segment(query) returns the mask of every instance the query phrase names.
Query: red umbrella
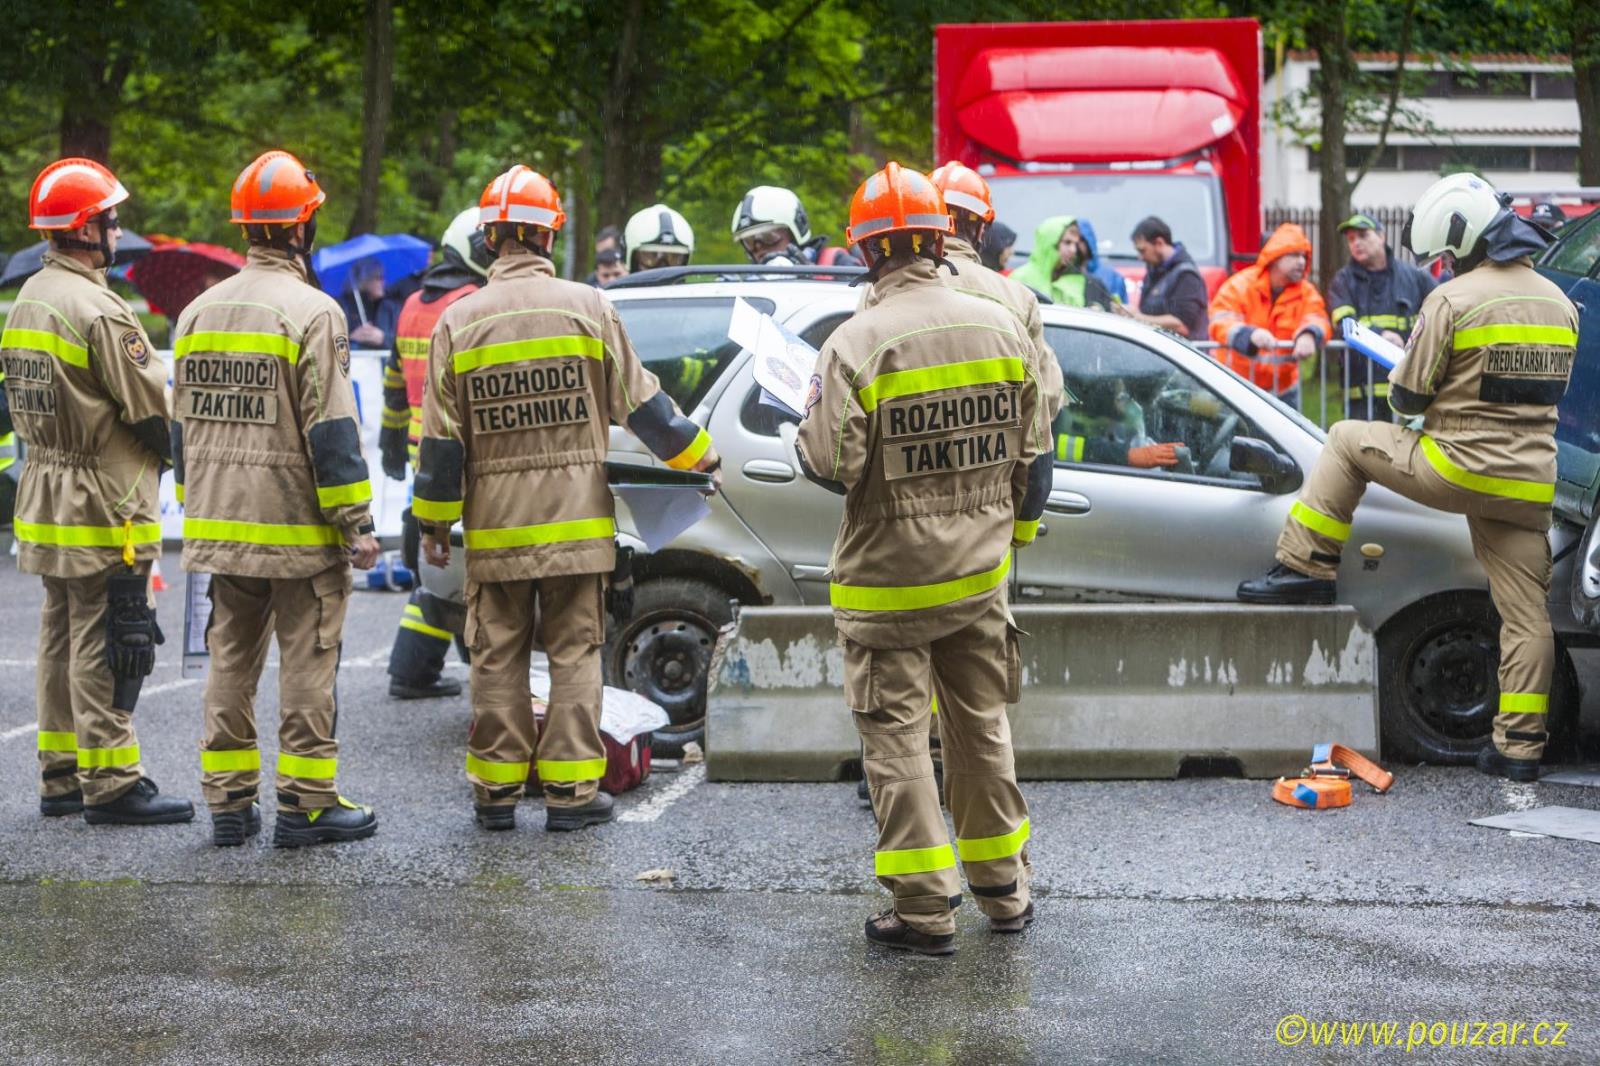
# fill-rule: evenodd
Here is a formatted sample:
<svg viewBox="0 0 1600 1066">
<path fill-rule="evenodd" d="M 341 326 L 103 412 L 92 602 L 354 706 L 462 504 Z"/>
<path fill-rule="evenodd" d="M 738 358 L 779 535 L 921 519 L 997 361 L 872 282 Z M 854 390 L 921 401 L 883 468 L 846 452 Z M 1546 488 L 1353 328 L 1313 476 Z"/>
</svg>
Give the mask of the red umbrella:
<svg viewBox="0 0 1600 1066">
<path fill-rule="evenodd" d="M 245 258 L 233 250 L 212 244 L 176 242 L 158 245 L 129 269 L 129 279 L 137 290 L 149 303 L 151 310 L 174 320 L 191 301 L 211 285 L 236 273 L 244 264 Z"/>
</svg>

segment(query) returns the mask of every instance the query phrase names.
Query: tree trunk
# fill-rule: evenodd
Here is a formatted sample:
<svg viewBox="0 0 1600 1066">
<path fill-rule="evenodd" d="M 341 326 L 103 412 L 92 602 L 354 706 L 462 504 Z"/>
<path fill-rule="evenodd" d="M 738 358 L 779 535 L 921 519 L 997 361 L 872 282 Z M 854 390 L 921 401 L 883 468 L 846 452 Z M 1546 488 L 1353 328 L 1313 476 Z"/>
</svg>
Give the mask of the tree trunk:
<svg viewBox="0 0 1600 1066">
<path fill-rule="evenodd" d="M 1307 44 L 1317 53 L 1320 84 L 1320 209 L 1318 231 L 1314 237 L 1316 282 L 1324 288 L 1339 267 L 1340 245 L 1337 226 L 1349 212 L 1349 188 L 1346 157 L 1346 116 L 1348 77 L 1351 66 L 1347 42 L 1345 0 L 1323 0 L 1315 6 L 1306 27 Z"/>
<path fill-rule="evenodd" d="M 1579 159 L 1579 183 L 1584 186 L 1600 186 L 1600 6 L 1592 0 L 1571 0 L 1571 18 L 1572 54 L 1580 128 Z"/>
<path fill-rule="evenodd" d="M 608 80 L 608 91 L 602 107 L 601 124 L 601 177 L 596 203 L 596 220 L 600 225 L 625 223 L 629 204 L 630 141 L 633 114 L 629 104 L 633 97 L 633 81 L 638 61 L 638 48 L 644 14 L 643 0 L 628 0 L 623 22 Z"/>
<path fill-rule="evenodd" d="M 80 40 L 61 68 L 61 94 L 60 149 L 62 157 L 79 156 L 109 164 L 112 122 L 119 105 L 122 88 L 127 76 L 127 64 L 110 64 L 108 42 L 98 35 L 90 34 Z"/>
<path fill-rule="evenodd" d="M 393 102 L 394 32 L 393 0 L 366 0 L 365 49 L 363 69 L 364 92 L 362 150 L 357 204 L 349 231 L 351 235 L 374 231 L 377 225 L 382 167 L 387 128 Z"/>
<path fill-rule="evenodd" d="M 585 279 L 593 268 L 593 234 L 596 229 L 593 219 L 594 203 L 589 184 L 589 177 L 593 163 L 593 154 L 589 138 L 581 134 L 575 156 L 578 179 L 562 188 L 570 214 L 569 224 L 573 233 L 572 278 Z"/>
</svg>

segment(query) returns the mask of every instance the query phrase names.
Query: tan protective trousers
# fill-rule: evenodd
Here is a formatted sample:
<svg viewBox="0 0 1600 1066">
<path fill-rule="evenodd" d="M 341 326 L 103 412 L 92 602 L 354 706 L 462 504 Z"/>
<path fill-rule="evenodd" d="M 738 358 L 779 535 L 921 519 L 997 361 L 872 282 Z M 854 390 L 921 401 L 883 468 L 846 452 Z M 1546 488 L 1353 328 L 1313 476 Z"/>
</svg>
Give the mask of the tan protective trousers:
<svg viewBox="0 0 1600 1066">
<path fill-rule="evenodd" d="M 110 803 L 144 775 L 131 713 L 112 708 L 114 680 L 106 661 L 107 579 L 120 565 L 90 578 L 42 577 L 45 595 L 41 611 L 36 680 L 39 761 L 41 765 L 40 794 L 52 798 L 81 788 L 87 805 Z M 141 572 L 148 572 L 148 563 L 139 565 Z"/>
<path fill-rule="evenodd" d="M 350 568 L 341 564 L 308 578 L 270 579 L 213 574 L 210 584 L 211 615 L 206 637 L 211 662 L 204 702 L 204 733 L 201 748 L 202 782 L 205 800 L 213 812 L 243 809 L 256 798 L 261 764 L 253 701 L 274 633 L 279 647 L 279 750 L 276 767 L 276 790 L 280 809 L 314 811 L 337 804 L 337 712 L 335 688 L 343 624 L 350 594 Z"/>
<path fill-rule="evenodd" d="M 1006 704 L 1017 699 L 1020 667 L 1016 635 L 1003 596 L 998 596 L 975 622 L 932 643 L 905 648 L 873 649 L 844 637 L 846 697 L 863 743 L 865 768 L 879 829 L 874 865 L 878 879 L 893 895 L 895 912 L 911 927 L 934 934 L 954 932 L 953 908 L 961 898 L 955 856 L 959 853 L 969 886 L 981 911 L 994 918 L 1013 918 L 1028 905 L 1030 822 L 1016 778 Z M 947 799 L 957 835 L 953 851 L 941 811 L 929 749 L 930 708 L 938 684 L 939 720 Z"/>
<path fill-rule="evenodd" d="M 534 758 L 547 806 L 578 806 L 593 800 L 607 763 L 599 728 L 602 697 L 603 575 L 583 574 L 521 581 L 468 583 L 466 639 L 469 647 L 472 715 L 466 766 L 478 807 L 513 805 L 524 790 Z M 529 681 L 530 660 L 536 637 L 549 658 L 550 696 L 542 736 L 536 732 Z"/>
<path fill-rule="evenodd" d="M 1421 432 L 1386 423 L 1347 421 L 1336 423 L 1278 540 L 1277 559 L 1287 566 L 1319 578 L 1334 579 L 1354 511 L 1369 482 L 1375 482 L 1419 503 L 1466 516 L 1475 554 L 1489 577 L 1491 597 L 1501 617 L 1498 714 L 1494 722 L 1493 742 L 1508 758 L 1539 759 L 1547 736 L 1546 724 L 1555 653 L 1553 634 L 1546 607 L 1552 565 L 1547 535 L 1551 519 L 1551 505 L 1474 491 L 1446 479 L 1424 455 Z"/>
</svg>

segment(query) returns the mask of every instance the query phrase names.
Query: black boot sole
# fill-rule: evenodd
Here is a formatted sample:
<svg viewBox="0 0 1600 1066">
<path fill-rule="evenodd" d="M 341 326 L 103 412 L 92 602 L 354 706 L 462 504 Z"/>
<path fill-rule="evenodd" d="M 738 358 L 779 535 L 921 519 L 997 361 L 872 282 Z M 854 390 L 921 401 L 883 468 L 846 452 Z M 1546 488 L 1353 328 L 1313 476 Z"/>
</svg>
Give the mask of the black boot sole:
<svg viewBox="0 0 1600 1066">
<path fill-rule="evenodd" d="M 490 817 L 475 811 L 475 820 L 477 825 L 484 830 L 493 832 L 515 830 L 515 818 L 514 814 L 509 817 Z"/>
<path fill-rule="evenodd" d="M 84 812 L 84 805 L 81 800 L 76 800 L 66 803 L 41 798 L 40 807 L 41 816 L 48 818 L 55 818 L 80 814 Z"/>
<path fill-rule="evenodd" d="M 86 823 L 92 825 L 123 825 L 140 826 L 187 823 L 193 820 L 194 814 L 192 808 L 187 811 L 176 811 L 165 814 L 139 816 L 96 811 L 92 806 L 84 806 L 83 816 Z"/>
<path fill-rule="evenodd" d="M 867 936 L 867 943 L 894 950 L 932 957 L 940 957 L 954 955 L 956 951 L 956 947 L 953 941 L 948 943 L 935 945 L 924 945 L 901 941 L 879 940 Z"/>
<path fill-rule="evenodd" d="M 247 839 L 258 834 L 261 827 L 260 817 L 241 820 L 231 819 L 220 823 L 213 817 L 213 845 L 217 847 L 231 847 L 242 846 Z"/>
<path fill-rule="evenodd" d="M 374 835 L 377 826 L 374 822 L 358 828 L 348 829 L 326 827 L 290 828 L 275 826 L 273 844 L 274 848 L 296 848 L 323 844 L 352 842 L 368 838 Z"/>
<path fill-rule="evenodd" d="M 1264 593 L 1248 592 L 1242 588 L 1237 591 L 1236 597 L 1239 602 L 1256 605 L 1293 606 L 1324 606 L 1334 604 L 1336 599 L 1336 588 L 1331 588 L 1324 590 L 1309 590 L 1299 593 L 1268 592 Z"/>
<path fill-rule="evenodd" d="M 605 812 L 579 815 L 559 814 L 547 807 L 546 831 L 555 832 L 564 832 L 580 830 L 589 826 L 604 824 L 614 820 L 615 813 L 614 809 Z"/>
<path fill-rule="evenodd" d="M 421 689 L 391 684 L 389 691 L 390 698 L 405 701 L 434 699 L 453 698 L 461 695 L 462 690 L 459 686 L 453 691 L 437 691 L 430 689 Z"/>
</svg>

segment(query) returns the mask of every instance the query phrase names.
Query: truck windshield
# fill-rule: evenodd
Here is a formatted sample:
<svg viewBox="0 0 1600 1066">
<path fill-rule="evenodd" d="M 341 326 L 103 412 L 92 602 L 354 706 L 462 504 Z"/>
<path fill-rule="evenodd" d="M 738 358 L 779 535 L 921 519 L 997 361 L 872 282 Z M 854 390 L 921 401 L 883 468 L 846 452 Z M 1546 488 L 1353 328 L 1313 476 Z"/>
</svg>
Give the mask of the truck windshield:
<svg viewBox="0 0 1600 1066">
<path fill-rule="evenodd" d="M 1101 259 L 1136 259 L 1130 235 L 1138 222 L 1151 214 L 1163 219 L 1199 265 L 1224 265 L 1225 246 L 1218 182 L 1210 175 L 1097 172 L 1034 174 L 989 178 L 997 218 L 1018 233 L 1012 265 L 1028 257 L 1036 227 L 1049 216 L 1072 215 L 1088 220 L 1094 227 Z"/>
</svg>

